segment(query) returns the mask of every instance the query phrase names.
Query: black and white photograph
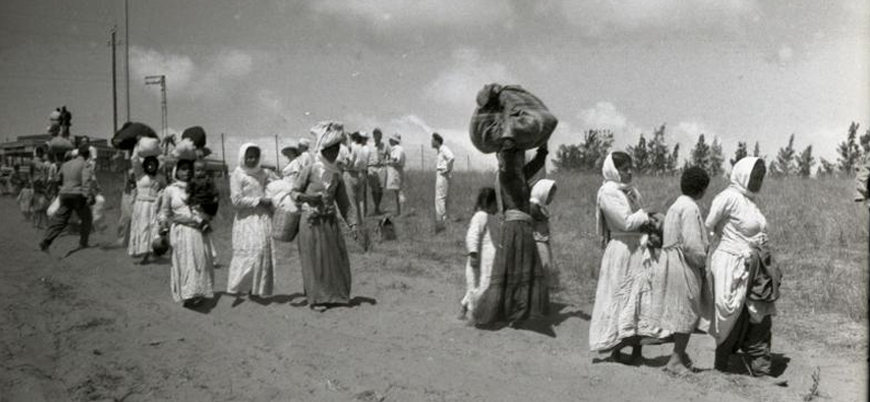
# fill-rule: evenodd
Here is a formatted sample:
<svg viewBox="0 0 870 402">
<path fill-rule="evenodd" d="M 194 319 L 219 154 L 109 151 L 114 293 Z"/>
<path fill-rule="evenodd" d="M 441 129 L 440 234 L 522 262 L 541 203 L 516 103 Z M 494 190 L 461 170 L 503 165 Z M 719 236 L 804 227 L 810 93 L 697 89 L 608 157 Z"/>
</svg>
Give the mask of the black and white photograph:
<svg viewBox="0 0 870 402">
<path fill-rule="evenodd" d="M 868 397 L 868 315 L 870 280 L 870 0 L 539 0 L 3 0 L 0 4 L 0 402 L 283 401 L 431 402 L 452 401 L 866 401 Z"/>
</svg>

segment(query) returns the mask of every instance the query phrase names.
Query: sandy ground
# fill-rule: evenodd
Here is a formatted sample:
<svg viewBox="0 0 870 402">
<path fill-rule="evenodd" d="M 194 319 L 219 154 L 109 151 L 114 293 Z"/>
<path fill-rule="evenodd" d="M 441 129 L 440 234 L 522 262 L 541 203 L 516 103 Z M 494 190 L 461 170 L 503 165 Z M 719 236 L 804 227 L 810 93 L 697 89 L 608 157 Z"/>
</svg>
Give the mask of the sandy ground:
<svg viewBox="0 0 870 402">
<path fill-rule="evenodd" d="M 788 342 L 777 338 L 774 322 L 774 350 L 779 370 L 791 382 L 788 388 L 773 387 L 741 375 L 724 375 L 711 370 L 714 344 L 707 335 L 692 336 L 689 352 L 700 372 L 675 378 L 662 371 L 670 345 L 645 347 L 646 363 L 638 368 L 609 362 L 595 362 L 588 350 L 587 336 L 591 306 L 559 303 L 552 317 L 553 334 L 511 329 L 484 331 L 469 328 L 455 318 L 462 291 L 461 270 L 435 260 L 410 258 L 381 251 L 351 254 L 355 306 L 318 313 L 305 308 L 295 243 L 278 245 L 277 296 L 265 305 L 221 295 L 210 311 L 188 311 L 170 298 L 168 261 L 144 266 L 134 265 L 123 249 L 111 248 L 111 230 L 92 238 L 97 246 L 65 255 L 78 244 L 75 236 L 60 237 L 48 254 L 38 251 L 39 233 L 23 220 L 9 197 L 0 202 L 0 401 L 54 401 L 77 400 L 136 401 L 554 401 L 618 401 L 665 400 L 688 401 L 798 401 L 811 390 L 813 369 L 820 368 L 820 398 L 835 401 L 866 401 L 867 365 L 862 354 L 819 349 L 812 343 Z M 226 264 L 216 272 L 216 291 L 226 287 Z M 228 243 L 220 244 L 222 264 L 229 261 Z"/>
</svg>

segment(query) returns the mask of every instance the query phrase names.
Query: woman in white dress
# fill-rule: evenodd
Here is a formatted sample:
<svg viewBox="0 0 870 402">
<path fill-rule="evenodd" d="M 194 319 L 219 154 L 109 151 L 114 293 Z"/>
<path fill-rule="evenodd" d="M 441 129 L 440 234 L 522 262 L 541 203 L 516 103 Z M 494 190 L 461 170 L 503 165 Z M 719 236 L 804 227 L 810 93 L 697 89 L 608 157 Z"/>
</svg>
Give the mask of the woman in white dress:
<svg viewBox="0 0 870 402">
<path fill-rule="evenodd" d="M 156 236 L 158 229 L 157 217 L 158 213 L 158 202 L 163 186 L 157 176 L 159 165 L 158 159 L 152 155 L 141 159 L 136 149 L 134 150 L 131 159 L 136 185 L 135 195 L 131 217 L 128 253 L 131 257 L 142 257 L 140 264 L 148 263 L 151 252 L 152 241 Z"/>
<path fill-rule="evenodd" d="M 643 269 L 645 246 L 642 241 L 644 226 L 651 222 L 650 216 L 642 208 L 643 203 L 639 193 L 632 184 L 632 162 L 630 156 L 623 152 L 614 152 L 606 157 L 602 169 L 604 182 L 597 194 L 597 217 L 598 229 L 606 246 L 602 258 L 590 327 L 589 340 L 591 350 L 603 353 L 610 352 L 613 360 L 622 361 L 620 350 L 626 346 L 633 346 L 632 361 L 640 360 L 641 356 L 641 346 L 637 340 L 637 309 L 632 300 L 633 280 L 639 270 Z"/>
<path fill-rule="evenodd" d="M 768 254 L 767 221 L 755 201 L 761 188 L 766 171 L 763 160 L 755 157 L 744 157 L 734 167 L 731 174 L 731 185 L 716 196 L 706 221 L 706 227 L 720 241 L 712 255 L 710 265 L 713 281 L 715 312 L 711 322 L 710 333 L 717 341 L 714 369 L 727 372 L 731 355 L 739 349 L 744 351 L 744 364 L 752 376 L 764 377 L 770 375 L 771 365 L 770 343 L 771 339 L 771 316 L 776 315 L 776 306 L 773 300 L 755 297 L 754 286 L 758 264 L 766 264 L 763 254 Z"/>
<path fill-rule="evenodd" d="M 213 297 L 213 268 L 212 253 L 208 234 L 202 232 L 190 207 L 187 203 L 188 196 L 186 187 L 193 174 L 193 162 L 188 160 L 179 160 L 175 168 L 175 181 L 163 191 L 159 220 L 164 230 L 168 232 L 171 248 L 171 292 L 175 302 L 184 302 L 185 307 L 196 307 L 209 298 Z"/>
<path fill-rule="evenodd" d="M 269 179 L 268 173 L 260 167 L 260 148 L 251 142 L 241 145 L 239 153 L 239 164 L 230 177 L 230 199 L 236 210 L 232 233 L 233 256 L 229 269 L 227 292 L 233 294 L 250 294 L 252 298 L 272 295 L 274 280 L 271 233 L 271 200 L 265 196 L 265 188 Z"/>
</svg>

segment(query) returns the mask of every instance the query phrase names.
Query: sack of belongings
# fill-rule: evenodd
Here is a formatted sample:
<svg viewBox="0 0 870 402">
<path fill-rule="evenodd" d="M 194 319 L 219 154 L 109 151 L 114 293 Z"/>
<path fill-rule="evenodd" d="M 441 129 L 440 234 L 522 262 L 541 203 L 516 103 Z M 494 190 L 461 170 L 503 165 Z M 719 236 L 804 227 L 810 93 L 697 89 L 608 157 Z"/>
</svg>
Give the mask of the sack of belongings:
<svg viewBox="0 0 870 402">
<path fill-rule="evenodd" d="M 498 84 L 488 84 L 479 91 L 477 97 L 477 107 L 471 119 L 470 130 L 471 141 L 477 149 L 484 153 L 493 153 L 499 150 L 504 139 L 510 138 L 514 140 L 518 148 L 525 150 L 533 149 L 545 144 L 558 124 L 558 120 L 546 107 L 541 100 L 521 87 L 516 85 L 502 86 Z"/>
</svg>

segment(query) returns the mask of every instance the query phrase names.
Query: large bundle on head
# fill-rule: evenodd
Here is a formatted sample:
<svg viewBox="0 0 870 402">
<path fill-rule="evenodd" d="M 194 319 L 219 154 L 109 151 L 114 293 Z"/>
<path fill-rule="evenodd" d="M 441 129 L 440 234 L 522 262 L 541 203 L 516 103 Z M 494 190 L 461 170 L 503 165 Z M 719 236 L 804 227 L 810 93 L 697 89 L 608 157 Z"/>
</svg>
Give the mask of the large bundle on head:
<svg viewBox="0 0 870 402">
<path fill-rule="evenodd" d="M 138 154 L 142 157 L 157 156 L 161 154 L 160 140 L 156 138 L 148 137 L 141 137 L 138 142 Z"/>
<path fill-rule="evenodd" d="M 514 85 L 504 86 L 497 84 L 491 84 L 484 86 L 477 94 L 477 107 L 472 117 L 470 127 L 470 138 L 475 147 L 483 153 L 493 153 L 498 151 L 503 140 L 509 138 L 513 139 L 518 147 L 525 150 L 536 148 L 544 144 L 548 141 L 558 122 L 556 118 L 546 107 L 540 99 L 519 86 Z"/>
<path fill-rule="evenodd" d="M 194 145 L 198 149 L 202 149 L 206 144 L 206 132 L 202 127 L 198 126 L 194 126 L 188 128 L 184 130 L 181 136 L 182 139 L 189 139 Z"/>
<path fill-rule="evenodd" d="M 74 144 L 66 138 L 60 136 L 56 136 L 51 139 L 48 143 L 48 148 L 50 153 L 55 154 L 63 154 L 74 149 Z"/>
<path fill-rule="evenodd" d="M 144 137 L 159 138 L 152 128 L 144 124 L 135 122 L 129 122 L 124 124 L 122 128 L 115 134 L 112 140 L 112 144 L 117 148 L 125 150 L 132 150 L 136 145 L 139 139 Z"/>
</svg>

